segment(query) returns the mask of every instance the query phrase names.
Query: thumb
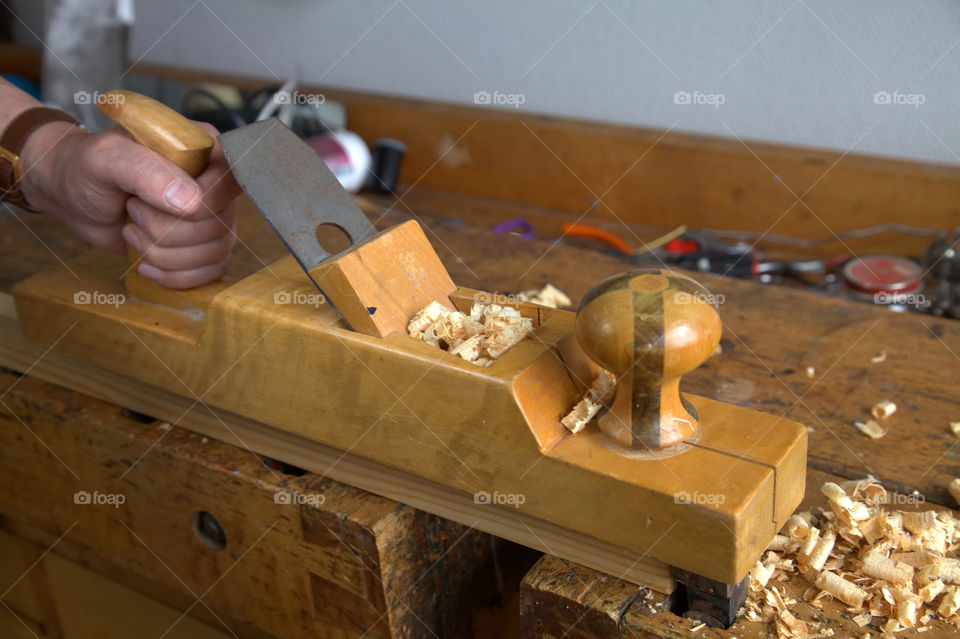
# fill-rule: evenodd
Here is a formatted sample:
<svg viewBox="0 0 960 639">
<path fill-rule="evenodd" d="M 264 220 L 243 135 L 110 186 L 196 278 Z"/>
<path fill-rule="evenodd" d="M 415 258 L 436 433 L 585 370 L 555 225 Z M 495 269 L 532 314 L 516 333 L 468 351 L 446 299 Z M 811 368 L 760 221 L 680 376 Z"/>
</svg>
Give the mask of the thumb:
<svg viewBox="0 0 960 639">
<path fill-rule="evenodd" d="M 166 158 L 122 135 L 115 135 L 108 144 L 108 152 L 100 154 L 102 175 L 119 189 L 139 198 L 148 204 L 177 216 L 189 215 L 201 207 L 202 193 L 198 184 L 188 174 Z"/>
</svg>

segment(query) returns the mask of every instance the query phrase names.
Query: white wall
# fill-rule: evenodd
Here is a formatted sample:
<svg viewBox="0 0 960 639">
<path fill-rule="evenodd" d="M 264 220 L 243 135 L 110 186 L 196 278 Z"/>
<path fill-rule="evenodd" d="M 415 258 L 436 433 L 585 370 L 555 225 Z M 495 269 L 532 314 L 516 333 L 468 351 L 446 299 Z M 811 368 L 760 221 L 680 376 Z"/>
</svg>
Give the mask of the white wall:
<svg viewBox="0 0 960 639">
<path fill-rule="evenodd" d="M 960 4 L 946 0 L 901 1 L 787 0 L 773 2 L 488 0 L 136 0 L 137 20 L 132 39 L 132 55 L 153 62 L 273 78 L 297 77 L 304 81 L 360 90 L 472 104 L 477 90 L 521 95 L 525 111 L 808 146 L 960 164 Z M 674 103 L 677 91 L 723 96 L 721 106 Z M 874 93 L 918 94 L 922 104 L 875 104 Z"/>
</svg>

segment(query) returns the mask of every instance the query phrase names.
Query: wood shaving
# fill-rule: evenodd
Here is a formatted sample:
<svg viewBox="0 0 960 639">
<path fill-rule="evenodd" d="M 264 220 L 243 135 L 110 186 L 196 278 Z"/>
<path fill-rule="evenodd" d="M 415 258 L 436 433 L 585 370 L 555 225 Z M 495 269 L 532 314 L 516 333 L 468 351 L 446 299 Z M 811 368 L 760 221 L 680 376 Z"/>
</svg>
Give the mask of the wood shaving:
<svg viewBox="0 0 960 639">
<path fill-rule="evenodd" d="M 539 291 L 535 289 L 521 292 L 516 295 L 517 300 L 523 302 L 530 302 L 553 308 L 563 308 L 570 307 L 572 303 L 571 299 L 561 290 L 548 283 Z"/>
<path fill-rule="evenodd" d="M 822 535 L 816 545 L 803 563 L 808 567 L 813 570 L 819 571 L 823 568 L 833 549 L 836 541 L 836 536 L 835 532 L 829 530 Z"/>
<path fill-rule="evenodd" d="M 960 478 L 954 478 L 949 485 L 948 489 L 950 494 L 957 503 L 960 504 Z"/>
<path fill-rule="evenodd" d="M 880 363 L 884 362 L 887 358 L 887 350 L 882 350 L 878 355 L 871 357 L 871 363 Z"/>
<path fill-rule="evenodd" d="M 562 418 L 561 423 L 574 434 L 580 432 L 599 411 L 604 405 L 604 401 L 615 388 L 616 380 L 614 374 L 602 369 L 583 397 L 566 416 Z"/>
<path fill-rule="evenodd" d="M 950 422 L 950 427 L 951 431 L 955 436 L 960 437 L 960 421 L 955 422 Z"/>
<path fill-rule="evenodd" d="M 855 421 L 854 426 L 862 433 L 873 439 L 878 439 L 884 437 L 888 432 L 875 421 L 871 419 L 866 422 Z"/>
<path fill-rule="evenodd" d="M 457 356 L 478 366 L 488 366 L 511 347 L 523 339 L 533 328 L 531 319 L 522 317 L 515 308 L 494 304 L 474 303 L 469 314 L 453 311 L 435 301 L 416 313 L 407 325 L 409 335 Z"/>
<path fill-rule="evenodd" d="M 814 585 L 805 589 L 802 599 L 817 611 L 828 597 L 844 603 L 854 625 L 881 629 L 881 633 L 860 633 L 860 637 L 885 636 L 911 628 L 923 633 L 935 619 L 960 627 L 960 522 L 951 511 L 886 511 L 881 505 L 892 503 L 889 493 L 873 478 L 852 482 L 826 482 L 821 489 L 831 508 L 792 516 L 748 575 L 749 596 L 741 612 L 745 619 L 775 627 L 777 639 L 833 635 L 832 629 L 815 627 L 818 621 L 802 622 L 790 608 L 794 604 L 777 585 L 798 577 Z M 954 484 L 960 498 L 960 478 Z"/>
<path fill-rule="evenodd" d="M 896 404 L 889 400 L 883 400 L 871 408 L 871 413 L 875 419 L 882 420 L 887 419 L 896 412 L 897 408 Z"/>
<path fill-rule="evenodd" d="M 808 366 L 805 370 L 806 377 L 811 379 L 815 377 L 816 373 L 816 369 L 812 366 Z"/>
</svg>

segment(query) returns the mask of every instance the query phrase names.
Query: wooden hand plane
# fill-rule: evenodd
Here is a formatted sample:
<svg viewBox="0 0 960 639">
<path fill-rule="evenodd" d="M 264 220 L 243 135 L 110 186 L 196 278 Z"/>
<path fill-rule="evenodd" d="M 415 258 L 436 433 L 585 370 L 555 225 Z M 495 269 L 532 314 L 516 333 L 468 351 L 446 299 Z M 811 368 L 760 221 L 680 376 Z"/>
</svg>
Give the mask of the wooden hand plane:
<svg viewBox="0 0 960 639">
<path fill-rule="evenodd" d="M 14 288 L 16 307 L 23 334 L 35 344 L 90 366 L 221 409 L 334 449 L 383 471 L 383 477 L 411 478 L 417 490 L 400 489 L 396 481 L 372 481 L 360 487 L 662 591 L 673 588 L 670 567 L 728 584 L 739 584 L 803 497 L 807 431 L 799 423 L 678 391 L 680 377 L 711 355 L 720 337 L 720 319 L 705 288 L 680 273 L 663 270 L 632 271 L 597 284 L 575 313 L 501 299 L 534 322 L 533 332 L 484 368 L 407 335 L 406 324 L 415 312 L 433 300 L 465 313 L 484 293 L 454 286 L 418 224 L 413 220 L 361 239 L 351 248 L 310 266 L 288 256 L 237 282 L 217 282 L 200 291 L 155 291 L 127 287 L 119 277 L 126 265 L 92 254 L 71 265 L 79 281 L 59 269 L 37 274 Z M 604 368 L 617 376 L 617 391 L 595 423 L 573 435 L 560 422 Z M 94 291 L 124 301 L 117 304 L 84 303 L 77 293 Z M 315 294 L 318 285 L 330 303 L 296 303 Z M 312 469 L 335 476 L 335 463 Z M 297 206 L 324 208 L 323 200 Z"/>
</svg>

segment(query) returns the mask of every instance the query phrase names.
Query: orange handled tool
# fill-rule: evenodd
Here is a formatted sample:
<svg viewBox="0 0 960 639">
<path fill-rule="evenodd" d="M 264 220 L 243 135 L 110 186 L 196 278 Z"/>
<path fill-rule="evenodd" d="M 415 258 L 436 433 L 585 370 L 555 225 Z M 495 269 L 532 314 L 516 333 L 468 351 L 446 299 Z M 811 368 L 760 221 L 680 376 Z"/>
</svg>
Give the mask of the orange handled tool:
<svg viewBox="0 0 960 639">
<path fill-rule="evenodd" d="M 562 230 L 563 236 L 594 239 L 598 240 L 608 245 L 624 255 L 633 255 L 634 251 L 628 244 L 614 234 L 593 226 L 578 224 L 568 223 L 563 225 Z"/>
</svg>

